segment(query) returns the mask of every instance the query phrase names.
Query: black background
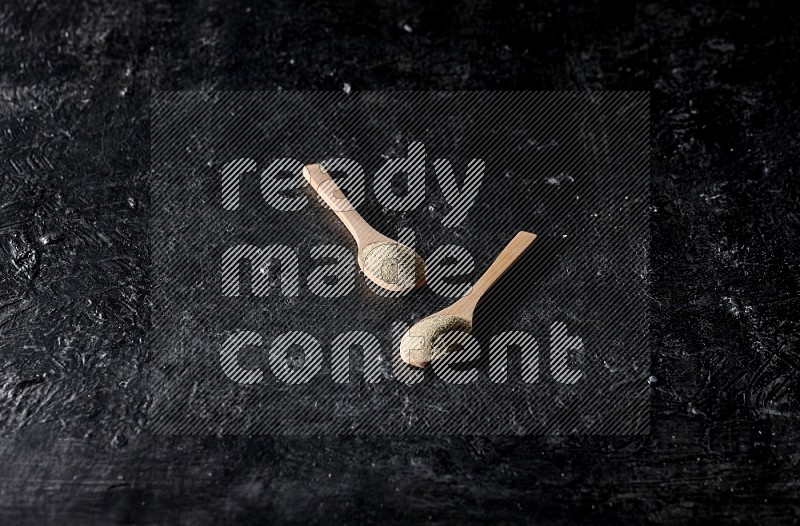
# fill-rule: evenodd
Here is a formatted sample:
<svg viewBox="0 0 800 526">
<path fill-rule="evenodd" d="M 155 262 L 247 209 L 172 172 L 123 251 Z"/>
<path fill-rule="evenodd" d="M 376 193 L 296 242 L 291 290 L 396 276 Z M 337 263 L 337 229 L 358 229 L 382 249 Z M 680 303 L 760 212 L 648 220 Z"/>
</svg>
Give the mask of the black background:
<svg viewBox="0 0 800 526">
<path fill-rule="evenodd" d="M 467 521 L 596 522 L 798 522 L 798 437 L 798 199 L 798 16 L 768 2 L 694 3 L 535 4 L 472 2 L 403 3 L 279 2 L 248 5 L 243 2 L 128 3 L 120 2 L 5 2 L 0 8 L 0 256 L 0 321 L 2 440 L 0 447 L 0 515 L 3 523 L 217 522 L 245 519 L 284 522 Z M 150 358 L 142 341 L 148 324 L 147 186 L 149 89 L 342 89 L 345 82 L 354 89 L 651 89 L 652 139 L 652 335 L 654 385 L 651 435 L 639 438 L 218 438 L 157 438 L 141 433 L 149 398 L 140 383 Z"/>
</svg>

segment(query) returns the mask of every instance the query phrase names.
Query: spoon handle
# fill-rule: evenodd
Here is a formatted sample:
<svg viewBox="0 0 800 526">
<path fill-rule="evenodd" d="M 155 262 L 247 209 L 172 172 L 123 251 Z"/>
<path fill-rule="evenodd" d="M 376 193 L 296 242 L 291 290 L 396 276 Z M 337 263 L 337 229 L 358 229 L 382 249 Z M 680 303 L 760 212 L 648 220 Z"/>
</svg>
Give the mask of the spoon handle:
<svg viewBox="0 0 800 526">
<path fill-rule="evenodd" d="M 374 236 L 374 230 L 358 213 L 321 164 L 310 164 L 303 167 L 303 176 L 329 207 L 345 225 L 360 247 L 367 237 Z"/>
<path fill-rule="evenodd" d="M 505 247 L 486 271 L 477 281 L 468 295 L 464 297 L 473 309 L 481 298 L 506 272 L 525 252 L 529 248 L 536 238 L 536 234 L 520 231 L 515 236 Z"/>
</svg>

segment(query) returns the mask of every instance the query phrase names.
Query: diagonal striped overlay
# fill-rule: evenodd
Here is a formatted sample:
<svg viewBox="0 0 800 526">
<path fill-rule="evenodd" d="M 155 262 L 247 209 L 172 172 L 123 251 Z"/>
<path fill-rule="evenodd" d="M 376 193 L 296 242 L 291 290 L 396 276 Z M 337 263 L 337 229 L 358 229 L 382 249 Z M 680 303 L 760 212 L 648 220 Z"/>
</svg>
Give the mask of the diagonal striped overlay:
<svg viewBox="0 0 800 526">
<path fill-rule="evenodd" d="M 149 375 L 154 397 L 148 417 L 151 431 L 160 434 L 360 434 L 364 435 L 543 434 L 631 435 L 649 431 L 648 249 L 649 243 L 649 94 L 642 92 L 362 92 L 153 92 L 151 104 L 151 177 L 152 325 L 148 339 L 155 358 Z M 408 292 L 388 292 L 371 283 L 358 268 L 356 243 L 338 217 L 307 186 L 301 174 L 303 163 L 322 163 L 364 220 L 379 232 L 412 248 L 425 258 L 428 286 Z M 471 334 L 447 334 L 460 349 L 425 370 L 411 368 L 400 360 L 398 344 L 409 325 L 447 306 L 465 294 L 520 229 L 538 234 L 534 246 L 478 304 Z"/>
</svg>

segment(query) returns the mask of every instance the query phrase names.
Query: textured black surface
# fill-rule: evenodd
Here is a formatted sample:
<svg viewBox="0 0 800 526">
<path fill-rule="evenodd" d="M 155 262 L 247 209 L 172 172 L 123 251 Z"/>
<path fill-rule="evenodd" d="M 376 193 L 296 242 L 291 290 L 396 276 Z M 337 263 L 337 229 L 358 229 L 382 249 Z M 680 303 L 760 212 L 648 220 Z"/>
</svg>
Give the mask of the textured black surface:
<svg viewBox="0 0 800 526">
<path fill-rule="evenodd" d="M 1 367 L 0 522 L 214 522 L 250 519 L 329 522 L 482 520 L 549 522 L 684 522 L 717 519 L 729 522 L 796 523 L 800 513 L 798 399 L 798 193 L 798 15 L 781 12 L 776 3 L 739 2 L 721 6 L 691 2 L 568 6 L 439 2 L 433 8 L 410 2 L 398 4 L 315 2 L 247 5 L 243 2 L 138 5 L 122 2 L 5 2 L 0 8 L 0 335 Z M 651 435 L 635 439 L 563 438 L 434 439 L 292 438 L 156 438 L 140 433 L 149 395 L 139 386 L 150 358 L 142 342 L 148 322 L 147 188 L 149 88 L 342 89 L 346 82 L 354 89 L 652 89 L 652 330 L 654 391 Z"/>
</svg>

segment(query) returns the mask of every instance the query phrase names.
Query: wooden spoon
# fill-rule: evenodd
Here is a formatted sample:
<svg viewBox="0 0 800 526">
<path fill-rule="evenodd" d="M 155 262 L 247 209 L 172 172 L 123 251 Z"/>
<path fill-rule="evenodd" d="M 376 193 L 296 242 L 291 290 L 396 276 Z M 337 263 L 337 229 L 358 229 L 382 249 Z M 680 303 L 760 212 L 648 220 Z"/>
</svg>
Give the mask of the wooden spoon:
<svg viewBox="0 0 800 526">
<path fill-rule="evenodd" d="M 358 249 L 358 265 L 369 279 L 383 288 L 396 292 L 409 290 L 425 284 L 425 265 L 423 259 L 412 249 L 379 233 L 367 223 L 353 207 L 321 164 L 310 164 L 303 167 L 303 176 L 345 225 L 357 243 Z"/>
<path fill-rule="evenodd" d="M 526 251 L 536 238 L 535 234 L 520 231 L 503 250 L 487 270 L 475 284 L 470 292 L 448 307 L 419 321 L 410 328 L 401 339 L 400 348 L 401 357 L 407 364 L 418 367 L 425 367 L 453 350 L 457 349 L 458 345 L 437 345 L 437 338 L 451 332 L 460 332 L 471 333 L 475 308 L 484 295 Z"/>
</svg>

